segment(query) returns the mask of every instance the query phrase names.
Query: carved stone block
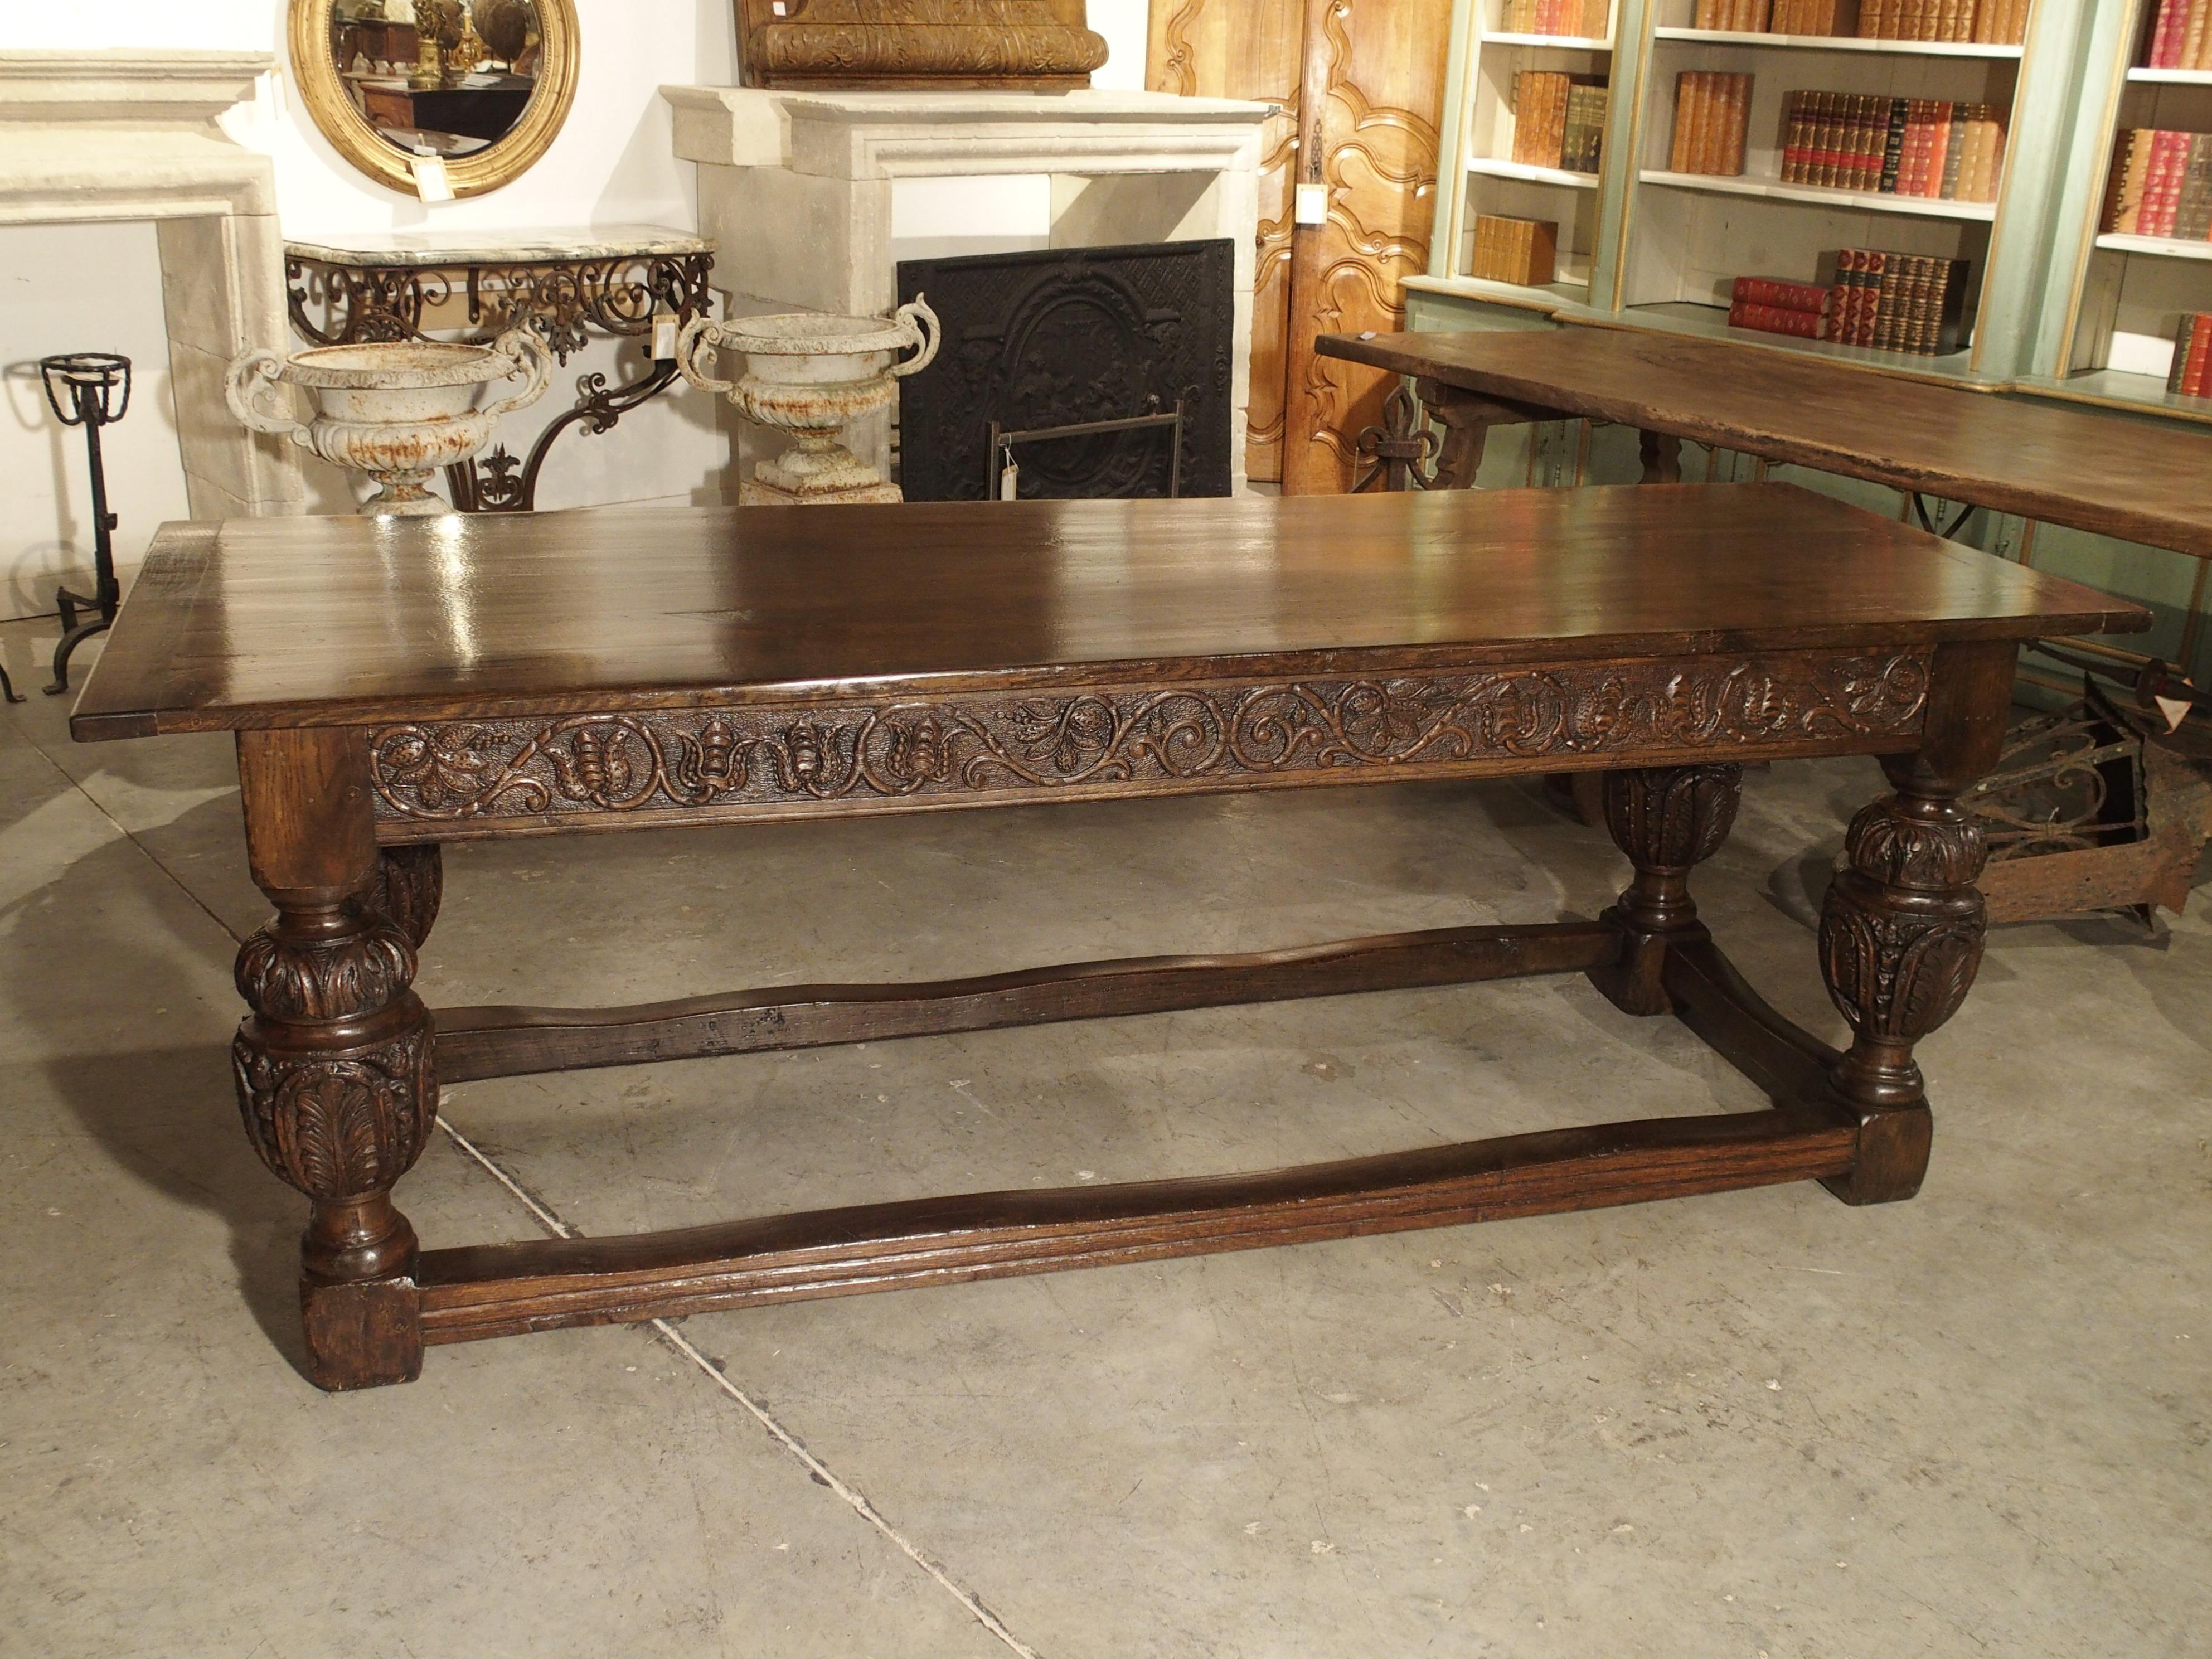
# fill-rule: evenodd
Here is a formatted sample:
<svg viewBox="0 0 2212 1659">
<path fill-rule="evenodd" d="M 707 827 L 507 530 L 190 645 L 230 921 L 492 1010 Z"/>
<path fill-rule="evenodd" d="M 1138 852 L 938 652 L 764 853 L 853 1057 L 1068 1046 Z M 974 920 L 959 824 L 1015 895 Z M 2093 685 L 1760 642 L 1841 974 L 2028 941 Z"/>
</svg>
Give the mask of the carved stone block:
<svg viewBox="0 0 2212 1659">
<path fill-rule="evenodd" d="M 1106 62 L 1107 43 L 1085 26 L 1085 0 L 736 0 L 744 83 L 762 88 L 929 86 L 1060 89 L 1088 84 L 1091 72 Z"/>
</svg>

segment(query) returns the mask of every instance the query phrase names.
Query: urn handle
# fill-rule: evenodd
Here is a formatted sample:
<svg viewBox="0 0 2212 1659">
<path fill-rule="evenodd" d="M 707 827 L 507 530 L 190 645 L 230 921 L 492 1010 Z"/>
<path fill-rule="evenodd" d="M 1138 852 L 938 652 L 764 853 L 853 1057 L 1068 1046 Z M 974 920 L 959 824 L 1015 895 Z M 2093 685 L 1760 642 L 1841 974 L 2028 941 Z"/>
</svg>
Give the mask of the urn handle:
<svg viewBox="0 0 2212 1659">
<path fill-rule="evenodd" d="M 535 403 L 547 388 L 553 368 L 552 355 L 543 339 L 532 328 L 523 327 L 508 331 L 499 337 L 491 348 L 497 354 L 509 359 L 513 365 L 507 378 L 520 375 L 526 377 L 522 389 L 489 405 L 479 413 L 494 418 Z"/>
<path fill-rule="evenodd" d="M 265 387 L 282 380 L 286 361 L 276 351 L 262 348 L 242 354 L 231 364 L 226 374 L 223 389 L 226 404 L 235 418 L 247 428 L 258 433 L 289 438 L 296 444 L 307 447 L 311 441 L 309 428 L 289 417 L 260 407 L 256 399 Z"/>
<path fill-rule="evenodd" d="M 925 296 L 918 294 L 915 301 L 899 307 L 894 314 L 894 319 L 916 332 L 919 348 L 915 356 L 891 367 L 890 373 L 895 377 L 903 378 L 925 368 L 935 358 L 941 341 L 941 326 L 934 311 L 927 305 Z"/>
<path fill-rule="evenodd" d="M 716 378 L 703 372 L 696 364 L 702 341 L 707 356 L 714 356 L 726 342 L 720 324 L 711 318 L 702 314 L 691 319 L 684 328 L 678 338 L 675 357 L 681 374 L 687 382 L 713 395 L 733 392 L 736 382 Z"/>
</svg>

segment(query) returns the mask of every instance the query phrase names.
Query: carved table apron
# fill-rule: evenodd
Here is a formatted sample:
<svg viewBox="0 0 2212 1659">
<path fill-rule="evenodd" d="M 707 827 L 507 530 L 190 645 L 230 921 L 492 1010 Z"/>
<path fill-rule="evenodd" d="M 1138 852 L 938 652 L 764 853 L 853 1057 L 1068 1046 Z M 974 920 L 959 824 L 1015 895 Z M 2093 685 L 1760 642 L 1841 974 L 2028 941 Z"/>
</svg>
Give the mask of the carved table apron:
<svg viewBox="0 0 2212 1659">
<path fill-rule="evenodd" d="M 1814 1178 L 1853 1204 L 1911 1196 L 1928 1162 L 1931 1121 L 1912 1045 L 1960 1006 L 1983 948 L 1979 834 L 1958 797 L 1995 757 L 2021 639 L 2147 625 L 2133 607 L 1785 486 L 1449 495 L 620 513 L 526 519 L 259 520 L 165 528 L 73 718 L 80 739 L 234 730 L 252 872 L 278 913 L 239 953 L 238 1096 L 256 1152 L 311 1201 L 301 1279 L 312 1379 L 331 1389 L 411 1380 L 428 1344 L 842 1294 L 1520 1216 Z M 1677 1016 L 1771 1096 L 1773 1109 L 1576 1127 L 1224 1177 L 930 1198 L 624 1237 L 548 1239 L 423 1251 L 392 1194 L 431 1133 L 440 1082 L 1371 990 L 1578 972 L 1626 1011 Z M 461 839 L 1191 793 L 1534 773 L 1603 769 L 1604 816 L 1633 878 L 1596 921 L 1419 931 L 1239 955 L 1081 963 L 927 984 L 787 986 L 610 1010 L 426 1008 L 410 985 L 441 897 L 440 842 Z M 1820 969 L 1852 1036 L 1841 1053 L 1783 1018 L 1735 974 L 1697 915 L 1686 878 L 1726 837 L 1745 760 L 1855 753 L 1879 756 L 1893 791 L 1858 814 L 1820 924 Z"/>
</svg>

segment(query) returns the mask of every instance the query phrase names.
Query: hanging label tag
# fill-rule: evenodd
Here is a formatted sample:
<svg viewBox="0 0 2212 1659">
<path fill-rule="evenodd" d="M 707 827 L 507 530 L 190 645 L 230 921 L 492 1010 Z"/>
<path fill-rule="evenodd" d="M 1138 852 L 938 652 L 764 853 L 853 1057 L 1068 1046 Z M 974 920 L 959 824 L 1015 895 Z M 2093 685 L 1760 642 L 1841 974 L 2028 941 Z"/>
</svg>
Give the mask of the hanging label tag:
<svg viewBox="0 0 2212 1659">
<path fill-rule="evenodd" d="M 1298 183 L 1295 191 L 1294 220 L 1298 226 L 1315 226 L 1328 222 L 1328 186 L 1322 183 Z"/>
<path fill-rule="evenodd" d="M 651 356 L 658 363 L 668 363 L 676 359 L 679 323 L 675 313 L 659 309 L 653 313 L 651 334 Z"/>
<path fill-rule="evenodd" d="M 1001 469 L 999 485 L 999 499 L 1006 501 L 1018 500 L 1018 464 L 1010 461 Z"/>
<path fill-rule="evenodd" d="M 410 167 L 418 198 L 426 204 L 447 203 L 456 199 L 443 159 L 435 155 L 418 155 L 410 158 Z"/>
</svg>

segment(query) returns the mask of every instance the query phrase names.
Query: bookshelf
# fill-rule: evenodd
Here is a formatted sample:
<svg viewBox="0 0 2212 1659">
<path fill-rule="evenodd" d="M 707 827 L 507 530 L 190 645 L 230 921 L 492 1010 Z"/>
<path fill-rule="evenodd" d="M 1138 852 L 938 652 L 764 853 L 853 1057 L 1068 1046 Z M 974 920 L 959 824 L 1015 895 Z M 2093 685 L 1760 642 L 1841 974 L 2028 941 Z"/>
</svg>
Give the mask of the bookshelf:
<svg viewBox="0 0 2212 1659">
<path fill-rule="evenodd" d="M 2138 126 L 2212 132 L 2212 69 L 2150 68 L 2147 47 L 2159 0 L 2035 0 L 2021 46 L 1887 40 L 1695 29 L 1696 0 L 1614 0 L 1605 37 L 1541 42 L 1502 33 L 1503 0 L 1457 0 L 1444 125 L 1440 225 L 1428 276 L 1408 279 L 1408 327 L 1462 330 L 1601 326 L 1723 338 L 1756 350 L 1820 354 L 1869 374 L 1959 385 L 1996 394 L 2071 399 L 2150 419 L 2212 423 L 2212 397 L 2185 398 L 2165 389 L 2176 323 L 2183 312 L 2212 312 L 2212 243 L 2106 231 L 2103 216 L 2117 132 Z M 1780 178 L 1785 94 L 1802 89 L 2003 106 L 2009 118 L 1995 201 L 1966 202 L 1828 189 Z M 1731 280 L 1741 274 L 1806 283 L 1827 276 L 1822 256 L 1850 246 L 1970 261 L 1970 331 L 1957 351 L 1936 358 L 1734 329 L 1726 321 Z M 2161 623 L 2149 640 L 2117 642 L 2175 659 L 2212 683 L 2212 564 L 1999 515 L 1977 515 L 1965 533 L 1996 550 L 2154 605 Z M 1604 151 L 1595 175 L 1571 175 L 1511 164 L 1510 75 L 1532 66 L 1604 75 L 1611 94 Z M 1682 174 L 1671 167 L 1675 76 L 1693 70 L 1753 76 L 1741 175 Z M 1499 483 L 1624 481 L 1638 476 L 1635 444 L 1615 431 L 1531 427 L 1522 443 L 1493 441 L 1492 477 Z M 1476 281 L 1465 269 L 1467 229 L 1480 211 L 1556 218 L 1571 257 L 1560 281 L 1541 288 Z M 1870 502 L 1869 491 L 1802 472 L 1817 488 Z"/>
<path fill-rule="evenodd" d="M 2120 134 L 2130 129 L 2150 128 L 2212 132 L 2212 70 L 2149 67 L 2158 0 L 2126 0 L 2110 8 L 2094 49 L 2069 159 L 2069 182 L 2046 313 L 2063 320 L 2038 342 L 2037 362 L 2025 381 L 2030 389 L 2051 395 L 2197 422 L 2212 422 L 2212 398 L 2182 397 L 2166 389 L 2176 328 L 2185 313 L 2212 311 L 2212 242 L 2105 229 Z"/>
<path fill-rule="evenodd" d="M 1428 276 L 1412 280 L 1427 317 L 1476 319 L 1501 307 L 1550 311 L 1558 319 L 1749 337 L 1726 323 L 1731 283 L 1742 275 L 1806 284 L 1829 279 L 1835 249 L 1857 247 L 1967 263 L 1966 320 L 1959 350 L 1937 358 L 1779 336 L 1754 337 L 1781 349 L 1832 355 L 1904 375 L 2001 386 L 2027 370 L 2027 327 L 2041 300 L 2042 266 L 1995 258 L 2008 245 L 2042 243 L 2075 88 L 2085 17 L 2105 9 L 2036 0 L 2024 44 L 1886 40 L 1695 28 L 1698 0 L 1614 0 L 1605 39 L 1536 45 L 1498 28 L 1510 0 L 1462 0 L 1454 21 L 1455 82 L 1447 91 L 1449 233 L 1437 239 Z M 1995 106 L 2006 113 L 2007 135 L 1994 200 L 1980 201 L 1827 187 L 1782 177 L 1789 94 L 1798 90 Z M 1535 66 L 1604 75 L 1612 96 L 1605 152 L 1595 175 L 1573 175 L 1511 166 L 1511 76 Z M 1677 76 L 1695 70 L 1751 76 L 1743 171 L 1734 175 L 1680 173 L 1671 165 Z M 1561 280 L 1539 289 L 1470 281 L 1471 224 L 1480 212 L 1555 219 L 1561 224 Z"/>
<path fill-rule="evenodd" d="M 1601 154 L 1599 171 L 1582 172 L 1514 161 L 1516 76 L 1530 72 L 1560 72 L 1604 84 L 1609 108 L 1619 101 L 1614 94 L 1615 33 L 1622 11 L 1640 0 L 1607 0 L 1604 34 L 1545 34 L 1505 27 L 1514 14 L 1513 0 L 1461 0 L 1455 9 L 1439 174 L 1441 234 L 1434 237 L 1429 277 L 1413 279 L 1418 289 L 1523 309 L 1589 303 L 1600 226 L 1619 187 Z M 1551 283 L 1520 285 L 1475 276 L 1475 221 L 1484 214 L 1536 220 L 1558 224 L 1556 277 Z M 1613 124 L 1608 119 L 1603 149 L 1612 148 Z"/>
</svg>

